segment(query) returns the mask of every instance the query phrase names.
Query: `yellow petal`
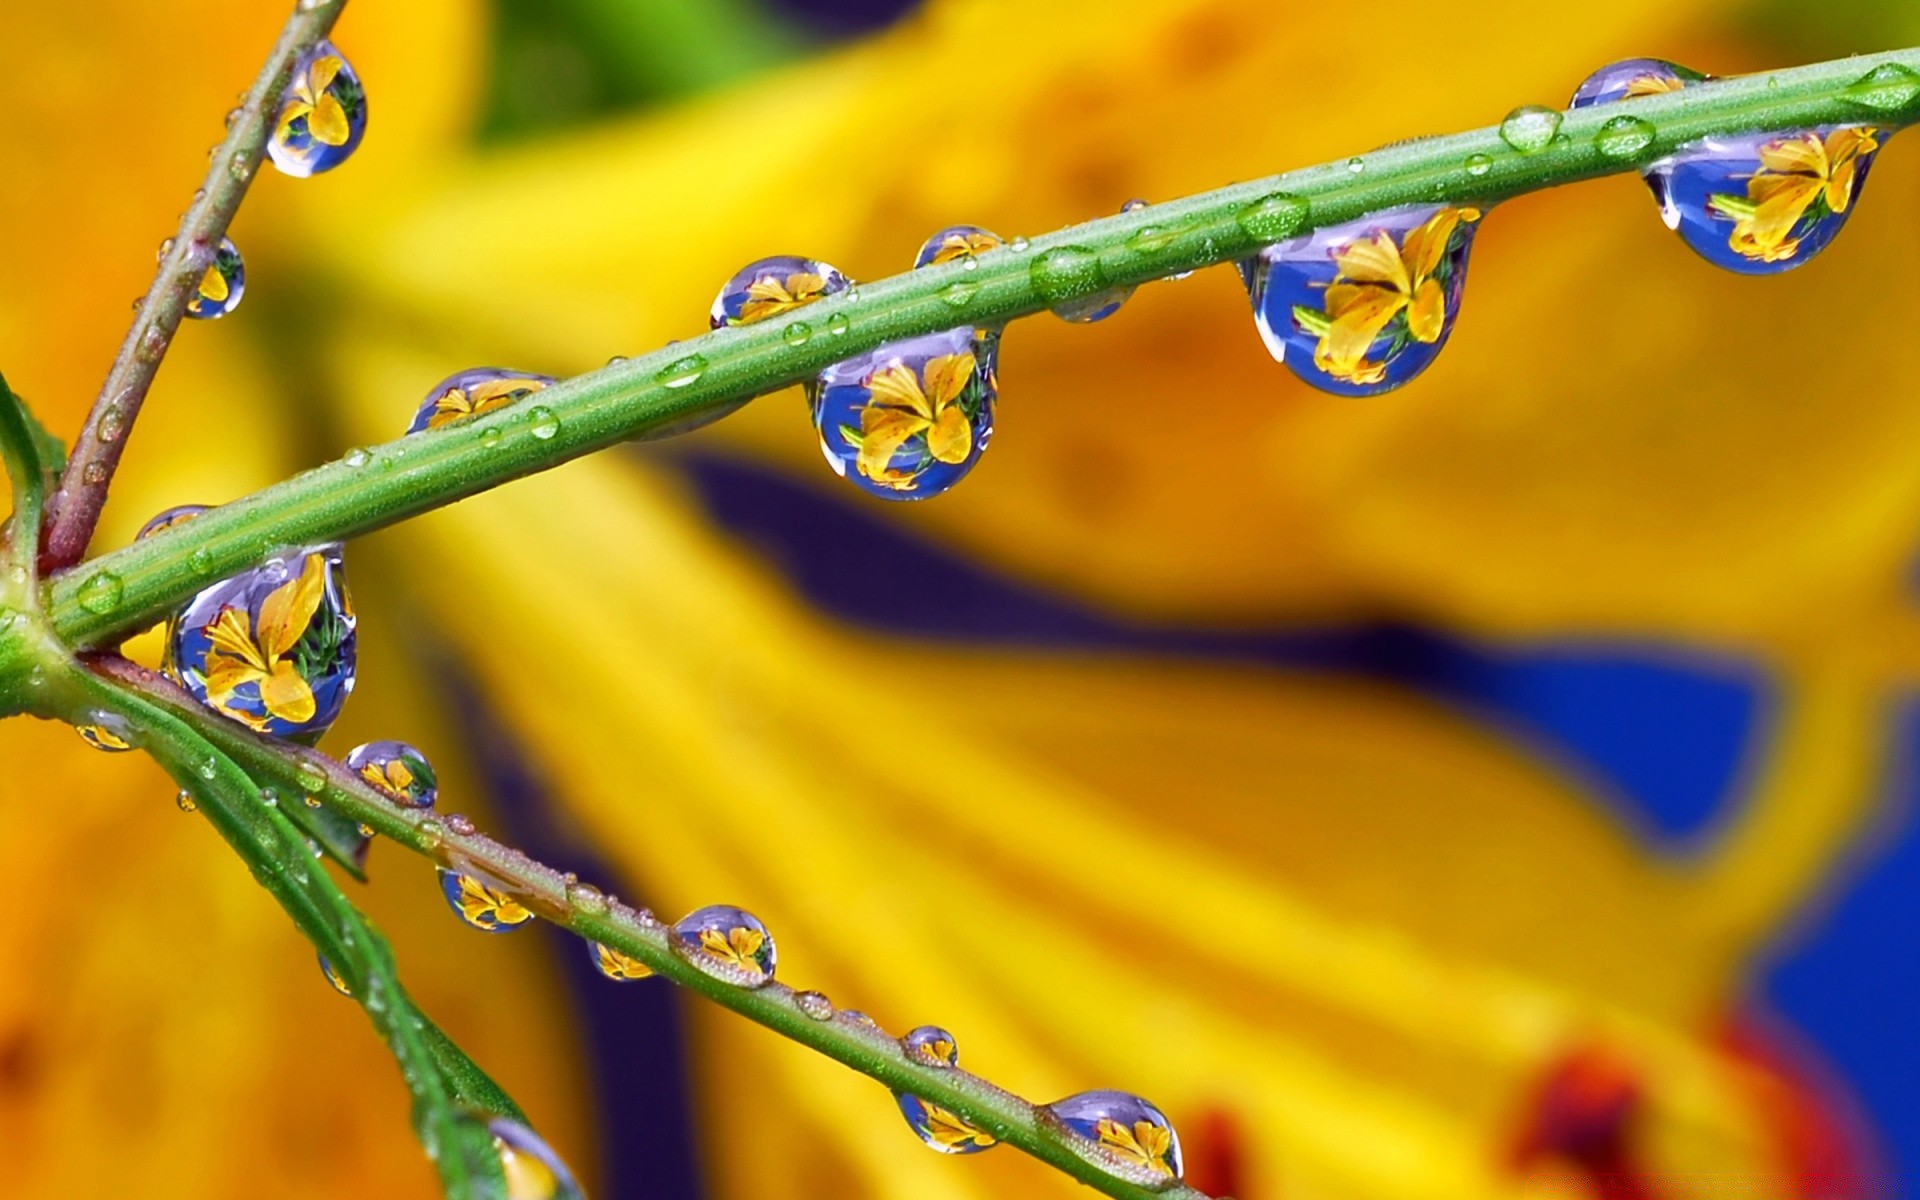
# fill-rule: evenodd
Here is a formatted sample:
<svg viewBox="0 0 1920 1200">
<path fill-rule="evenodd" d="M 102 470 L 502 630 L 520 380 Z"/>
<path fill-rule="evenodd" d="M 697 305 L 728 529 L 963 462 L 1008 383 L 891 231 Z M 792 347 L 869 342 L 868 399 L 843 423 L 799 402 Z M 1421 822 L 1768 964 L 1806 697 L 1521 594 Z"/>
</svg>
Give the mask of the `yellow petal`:
<svg viewBox="0 0 1920 1200">
<path fill-rule="evenodd" d="M 259 624 L 259 644 L 269 662 L 277 660 L 288 653 L 305 633 L 317 610 L 324 594 L 325 560 L 320 554 L 308 554 L 300 575 L 276 588 L 261 605 Z"/>
<path fill-rule="evenodd" d="M 1406 295 L 1384 287 L 1359 287 L 1337 284 L 1328 289 L 1328 313 L 1333 319 L 1327 333 L 1320 339 L 1317 356 L 1341 366 L 1325 368 L 1338 374 L 1363 360 L 1382 329 L 1407 303 Z"/>
<path fill-rule="evenodd" d="M 331 146 L 342 146 L 350 137 L 350 129 L 344 109 L 338 100 L 329 93 L 318 95 L 308 116 L 308 131 L 315 141 Z"/>
<path fill-rule="evenodd" d="M 1444 290 L 1439 281 L 1429 278 L 1422 281 L 1408 309 L 1408 328 L 1413 337 L 1423 343 L 1432 343 L 1437 341 L 1443 332 L 1446 300 Z"/>
<path fill-rule="evenodd" d="M 324 55 L 315 59 L 308 68 L 304 82 L 310 99 L 316 99 L 322 95 L 338 75 L 342 67 L 342 60 L 336 56 Z"/>
<path fill-rule="evenodd" d="M 876 371 L 867 384 L 871 397 L 871 404 L 908 410 L 929 422 L 934 416 L 933 406 L 922 389 L 920 380 L 911 368 L 899 364 Z"/>
<path fill-rule="evenodd" d="M 1405 236 L 1402 257 L 1411 281 L 1416 285 L 1434 272 L 1448 248 L 1454 231 L 1471 210 L 1448 208 L 1441 211 Z"/>
<path fill-rule="evenodd" d="M 1401 253 L 1388 232 L 1382 230 L 1348 244 L 1333 254 L 1341 279 L 1355 282 L 1381 284 L 1393 289 L 1404 295 L 1411 291 L 1411 285 Z"/>
<path fill-rule="evenodd" d="M 242 660 L 219 654 L 209 656 L 204 674 L 205 687 L 210 698 L 217 701 L 231 695 L 240 687 L 263 680 L 265 673 Z"/>
<path fill-rule="evenodd" d="M 260 690 L 263 707 L 273 716 L 293 723 L 303 723 L 311 719 L 316 711 L 316 701 L 310 687 L 291 662 L 283 660 L 275 664 L 272 674 L 261 680 Z"/>
<path fill-rule="evenodd" d="M 197 290 L 200 296 L 211 303 L 218 304 L 225 302 L 230 294 L 229 282 L 217 266 L 210 266 L 203 275 Z"/>
<path fill-rule="evenodd" d="M 941 412 L 928 433 L 927 441 L 929 453 L 938 461 L 949 464 L 965 462 L 972 450 L 972 428 L 963 410 L 956 404 L 948 404 Z"/>
<path fill-rule="evenodd" d="M 1828 159 L 1825 147 L 1817 135 L 1809 132 L 1798 136 L 1770 141 L 1760 148 L 1759 155 L 1764 171 L 1779 174 L 1797 173 L 1814 175 L 1824 180 L 1828 171 Z"/>
<path fill-rule="evenodd" d="M 936 412 L 955 401 L 966 389 L 976 370 L 976 359 L 971 353 L 936 356 L 924 366 L 925 392 Z"/>
<path fill-rule="evenodd" d="M 1753 243 L 1764 249 L 1774 249 L 1784 241 L 1822 190 L 1825 181 L 1808 176 L 1797 175 L 1760 175 L 1751 180 L 1748 189 L 1749 199 L 1755 203 L 1754 212 L 1741 223 Z"/>
<path fill-rule="evenodd" d="M 231 606 L 222 609 L 206 632 L 214 654 L 232 657 L 262 672 L 266 670 L 267 660 L 256 644 L 248 627 L 247 619 L 243 610 Z"/>
<path fill-rule="evenodd" d="M 926 419 L 908 410 L 870 405 L 862 411 L 862 441 L 858 458 L 858 469 L 869 478 L 878 478 L 887 470 L 894 455 L 909 438 L 929 428 L 930 424 Z"/>
</svg>

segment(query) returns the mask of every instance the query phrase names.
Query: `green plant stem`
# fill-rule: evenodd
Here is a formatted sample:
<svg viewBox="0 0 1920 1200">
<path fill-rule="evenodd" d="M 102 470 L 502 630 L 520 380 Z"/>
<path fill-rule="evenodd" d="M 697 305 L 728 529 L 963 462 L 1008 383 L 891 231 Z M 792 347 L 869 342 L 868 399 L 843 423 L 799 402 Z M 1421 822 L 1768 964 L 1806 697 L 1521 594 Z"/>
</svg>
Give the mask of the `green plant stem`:
<svg viewBox="0 0 1920 1200">
<path fill-rule="evenodd" d="M 1842 122 L 1870 122 L 1890 129 L 1920 117 L 1920 50 L 1906 50 L 1740 78 L 1567 113 L 1557 139 L 1535 154 L 1514 150 L 1492 128 L 1395 145 L 1346 162 L 1309 168 L 1105 218 L 982 255 L 971 270 L 957 262 L 870 283 L 761 324 L 722 330 L 560 383 L 511 408 L 362 451 L 225 506 L 70 572 L 53 585 L 52 617 L 60 638 L 77 647 L 102 646 L 145 626 L 209 582 L 256 565 L 276 546 L 317 544 L 362 534 L 624 440 L 661 437 L 719 418 L 759 394 L 809 378 L 827 366 L 887 342 L 964 324 L 994 325 L 1099 291 L 1246 257 L 1281 235 L 1264 200 L 1280 195 L 1306 202 L 1291 235 L 1398 205 L 1439 202 L 1487 204 L 1549 186 L 1634 170 L 1704 136 Z M 1644 150 L 1611 158 L 1596 141 L 1603 124 L 1635 115 L 1656 130 Z M 81 606 L 82 587 L 98 575 L 114 577 L 116 603 Z M 1868 89 L 1861 82 L 1876 68 L 1902 73 L 1914 86 Z M 812 331 L 803 342 L 790 327 L 798 322 Z"/>
<path fill-rule="evenodd" d="M 522 1119 L 518 1109 L 491 1080 L 418 1011 L 400 983 L 389 944 L 349 902 L 315 858 L 304 837 L 277 805 L 267 802 L 254 778 L 177 711 L 75 668 L 63 691 L 77 695 L 87 707 L 114 710 L 139 729 L 141 744 L 197 802 L 197 806 L 315 946 L 342 976 L 391 1050 L 413 1097 L 415 1130 L 438 1169 L 445 1194 L 452 1200 L 506 1200 L 506 1183 L 483 1116 L 496 1113 Z"/>
<path fill-rule="evenodd" d="M 191 300 L 259 168 L 285 92 L 298 61 L 329 33 L 347 0 L 299 0 L 255 82 L 231 116 L 227 134 L 213 154 L 205 180 L 181 220 L 84 425 L 48 509 L 41 549 L 42 570 L 52 572 L 80 560 L 91 540 L 128 435 Z"/>
<path fill-rule="evenodd" d="M 806 1015 L 795 1001 L 795 991 L 779 981 L 751 990 L 708 976 L 671 949 L 665 924 L 471 829 L 461 818 L 400 806 L 324 754 L 261 736 L 210 712 L 165 679 L 117 657 L 102 657 L 88 664 L 130 703 L 164 710 L 170 720 L 186 726 L 255 779 L 287 796 L 307 795 L 450 870 L 475 874 L 498 886 L 539 916 L 641 961 L 655 973 L 872 1078 L 890 1089 L 907 1092 L 952 1110 L 1000 1140 L 1119 1200 L 1206 1200 L 1200 1193 L 1180 1185 L 1156 1192 L 1118 1179 L 1100 1166 L 1077 1137 L 1053 1125 L 1039 1108 L 981 1078 L 956 1069 L 927 1066 L 906 1057 L 897 1040 L 872 1026 L 840 1014 L 825 1022 Z"/>
<path fill-rule="evenodd" d="M 30 585 L 36 576 L 36 550 L 48 470 L 30 417 L 21 401 L 13 395 L 4 379 L 0 377 L 0 461 L 4 462 L 11 489 L 12 512 L 6 536 L 5 578 L 0 580 L 0 607 L 30 607 L 38 599 Z"/>
</svg>

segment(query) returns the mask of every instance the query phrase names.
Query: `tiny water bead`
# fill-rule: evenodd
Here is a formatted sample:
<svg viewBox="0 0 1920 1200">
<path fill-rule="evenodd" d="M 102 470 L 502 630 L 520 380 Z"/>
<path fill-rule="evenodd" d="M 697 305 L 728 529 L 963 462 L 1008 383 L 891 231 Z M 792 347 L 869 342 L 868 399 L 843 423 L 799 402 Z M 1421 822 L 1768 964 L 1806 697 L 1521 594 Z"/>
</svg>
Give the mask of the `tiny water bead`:
<svg viewBox="0 0 1920 1200">
<path fill-rule="evenodd" d="M 337 718 L 354 685 L 357 665 L 356 619 L 347 590 L 341 546 L 334 544 L 290 553 L 200 591 L 170 622 L 166 655 L 167 673 L 204 705 L 261 733 L 303 741 L 315 741 Z"/>
<path fill-rule="evenodd" d="M 355 746 L 346 756 L 345 765 L 374 788 L 401 804 L 424 809 L 432 808 L 437 798 L 437 776 L 426 756 L 416 748 L 406 743 L 392 740 L 380 740 Z"/>
<path fill-rule="evenodd" d="M 1132 1094 L 1109 1089 L 1080 1093 L 1049 1105 L 1047 1111 L 1072 1131 L 1090 1142 L 1100 1158 L 1119 1177 L 1147 1187 L 1164 1187 L 1183 1176 L 1183 1162 L 1178 1136 L 1164 1114 L 1157 1107 Z"/>
<path fill-rule="evenodd" d="M 990 443 L 997 395 L 997 338 L 981 329 L 965 327 L 888 344 L 828 368 L 806 388 L 822 452 L 832 470 L 871 494 L 889 500 L 921 500 L 947 491 L 971 470 Z"/>
<path fill-rule="evenodd" d="M 321 971 L 326 980 L 333 989 L 341 995 L 351 998 L 353 993 L 350 985 L 344 977 L 323 954 L 317 956 L 318 963 Z"/>
<path fill-rule="evenodd" d="M 1580 84 L 1572 96 L 1569 107 L 1576 110 L 1602 104 L 1649 96 L 1663 95 L 1709 80 L 1704 74 L 1665 60 L 1653 58 L 1630 58 L 1611 63 L 1595 72 Z"/>
<path fill-rule="evenodd" d="M 654 376 L 655 382 L 671 389 L 686 387 L 698 381 L 705 372 L 709 364 L 704 356 L 696 353 L 675 360 L 660 369 Z"/>
<path fill-rule="evenodd" d="M 1387 210 L 1268 247 L 1251 261 L 1247 280 L 1257 327 L 1271 354 L 1309 384 L 1336 394 L 1357 396 L 1382 393 L 1412 380 L 1438 356 L 1457 318 L 1472 237 L 1482 213 L 1473 208 L 1428 205 Z"/>
<path fill-rule="evenodd" d="M 749 324 L 783 315 L 849 288 L 849 281 L 839 270 L 823 262 L 797 256 L 775 256 L 756 261 L 741 269 L 723 286 L 712 307 L 709 320 L 713 329 Z"/>
<path fill-rule="evenodd" d="M 188 299 L 184 313 L 186 317 L 196 319 L 215 319 L 227 315 L 239 305 L 245 289 L 245 268 L 241 254 L 230 239 L 222 238 L 211 263 Z"/>
<path fill-rule="evenodd" d="M 266 148 L 276 168 L 289 176 L 304 178 L 333 169 L 349 157 L 363 138 L 367 120 L 367 100 L 356 71 L 330 42 L 322 41 L 297 62 Z"/>
<path fill-rule="evenodd" d="M 1800 265 L 1831 243 L 1852 211 L 1887 132 L 1870 125 L 1841 125 L 1802 130 L 1701 139 L 1649 166 L 1644 174 L 1666 222 L 1696 252 L 1714 264 L 1745 275 L 1775 274 Z"/>
<path fill-rule="evenodd" d="M 948 1109 L 911 1094 L 897 1091 L 893 1095 L 901 1114 L 917 1137 L 927 1146 L 941 1153 L 957 1155 L 978 1153 L 997 1145 L 997 1139 Z"/>
<path fill-rule="evenodd" d="M 495 367 L 477 367 L 457 372 L 438 383 L 420 404 L 406 431 L 411 434 L 439 428 L 467 417 L 496 410 L 552 385 L 556 380 L 550 376 Z"/>
<path fill-rule="evenodd" d="M 173 507 L 165 510 L 149 520 L 136 535 L 136 540 L 141 540 L 178 525 L 206 511 L 209 505 L 190 504 Z"/>
<path fill-rule="evenodd" d="M 775 940 L 758 918 L 742 909 L 724 904 L 702 908 L 682 919 L 672 929 L 671 944 L 694 966 L 713 977 L 738 986 L 757 988 L 773 979 L 777 964 Z"/>
<path fill-rule="evenodd" d="M 1537 105 L 1517 107 L 1505 117 L 1499 127 L 1499 135 L 1508 146 L 1521 154 L 1535 154 L 1550 147 L 1559 132 L 1563 117 L 1559 110 Z"/>
<path fill-rule="evenodd" d="M 902 1048 L 909 1058 L 924 1065 L 946 1067 L 957 1066 L 959 1058 L 957 1042 L 951 1033 L 939 1026 L 926 1025 L 915 1028 L 901 1039 Z"/>
<path fill-rule="evenodd" d="M 471 875 L 441 868 L 438 873 L 442 892 L 456 916 L 471 927 L 490 933 L 504 932 L 518 927 L 533 919 L 534 914 L 505 891 L 490 885 Z"/>
<path fill-rule="evenodd" d="M 82 608 L 97 615 L 104 615 L 117 610 L 124 596 L 124 581 L 116 574 L 106 571 L 99 571 L 89 577 L 79 590 L 77 598 Z"/>
<path fill-rule="evenodd" d="M 528 1127 L 509 1118 L 495 1117 L 488 1121 L 487 1130 L 492 1134 L 506 1184 L 506 1200 L 584 1200 L 584 1194 L 564 1163 L 546 1143 Z"/>
<path fill-rule="evenodd" d="M 928 238 L 917 254 L 913 265 L 915 269 L 959 261 L 971 261 L 990 250 L 1000 248 L 1005 243 L 997 234 L 973 225 L 955 225 L 939 230 Z"/>
<path fill-rule="evenodd" d="M 628 981 L 644 979 L 653 975 L 652 970 L 639 960 L 598 942 L 589 941 L 588 945 L 590 957 L 599 973 L 610 979 L 618 981 Z"/>
<path fill-rule="evenodd" d="M 815 1021 L 826 1021 L 832 1019 L 836 1011 L 830 998 L 818 991 L 802 991 L 795 994 L 793 998 L 796 1005 L 806 1016 Z"/>
<path fill-rule="evenodd" d="M 1655 140 L 1658 132 L 1653 124 L 1641 118 L 1630 115 L 1620 115 L 1606 121 L 1595 136 L 1594 143 L 1599 152 L 1610 158 L 1630 158 L 1647 149 Z"/>
</svg>

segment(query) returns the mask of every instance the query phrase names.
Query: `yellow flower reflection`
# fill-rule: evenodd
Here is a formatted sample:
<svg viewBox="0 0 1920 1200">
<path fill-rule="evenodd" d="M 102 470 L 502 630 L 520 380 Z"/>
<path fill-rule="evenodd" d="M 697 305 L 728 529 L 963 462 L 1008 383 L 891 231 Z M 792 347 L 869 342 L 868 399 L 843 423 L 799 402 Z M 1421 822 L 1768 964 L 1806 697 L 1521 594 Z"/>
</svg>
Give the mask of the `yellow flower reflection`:
<svg viewBox="0 0 1920 1200">
<path fill-rule="evenodd" d="M 483 928 L 516 926 L 532 919 L 534 914 L 523 905 L 506 893 L 488 886 L 472 876 L 463 874 L 458 876 L 458 895 L 455 903 L 462 917 L 470 924 Z"/>
<path fill-rule="evenodd" d="M 983 1149 L 995 1145 L 997 1141 L 992 1135 L 973 1126 L 955 1113 L 918 1097 L 911 1097 L 921 1106 L 927 1138 L 937 1147 L 946 1150 L 974 1148 Z"/>
<path fill-rule="evenodd" d="M 977 363 L 971 352 L 937 356 L 928 361 L 919 375 L 908 365 L 896 365 L 877 372 L 867 382 L 870 398 L 861 412 L 862 427 L 857 467 L 867 478 L 902 491 L 913 487 L 913 473 L 889 469 L 889 462 L 905 441 L 924 433 L 928 452 L 938 462 L 957 465 L 968 458 L 973 437 L 972 425 L 959 402 L 976 373 Z"/>
<path fill-rule="evenodd" d="M 1408 233 L 1397 246 L 1390 232 L 1377 229 L 1370 237 L 1353 241 L 1333 254 L 1339 271 L 1326 296 L 1326 327 L 1315 350 L 1315 365 L 1335 379 L 1356 384 L 1374 384 L 1384 379 L 1387 365 L 1367 360 L 1367 351 L 1395 315 L 1406 311 L 1408 333 L 1423 344 L 1437 342 L 1444 328 L 1446 296 L 1436 275 L 1458 226 L 1478 220 L 1481 212 L 1471 208 L 1445 208 Z"/>
<path fill-rule="evenodd" d="M 652 975 L 651 969 L 637 959 L 597 942 L 592 944 L 596 966 L 603 975 L 616 980 L 634 980 L 646 978 Z"/>
<path fill-rule="evenodd" d="M 272 717 L 298 725 L 314 717 L 316 700 L 307 680 L 300 674 L 291 655 L 313 619 L 324 596 L 325 560 L 321 554 L 308 554 L 300 575 L 275 589 L 261 604 L 257 627 L 252 626 L 245 606 L 224 606 L 207 632 L 211 647 L 204 673 L 208 702 L 225 713 L 259 729 Z M 248 684 L 257 684 L 265 717 L 258 717 L 233 709 L 231 702 L 235 692 Z"/>
<path fill-rule="evenodd" d="M 411 799 L 411 791 L 416 779 L 414 772 L 403 758 L 395 757 L 384 761 L 374 761 L 363 764 L 358 772 L 361 777 L 378 789 L 396 799 L 405 801 Z"/>
<path fill-rule="evenodd" d="M 983 231 L 956 231 L 944 234 L 937 250 L 928 261 L 927 265 L 939 265 L 960 259 L 975 257 L 1000 246 L 1002 242 L 996 235 Z"/>
<path fill-rule="evenodd" d="M 554 1171 L 534 1154 L 518 1151 L 503 1139 L 496 1137 L 494 1143 L 505 1179 L 507 1200 L 553 1200 L 561 1194 L 561 1184 Z"/>
<path fill-rule="evenodd" d="M 544 386 L 542 382 L 535 380 L 509 378 L 482 381 L 466 386 L 450 387 L 435 397 L 426 428 L 436 429 L 460 419 L 498 409 Z"/>
<path fill-rule="evenodd" d="M 307 118 L 307 131 L 314 141 L 330 146 L 341 146 L 348 140 L 350 129 L 345 109 L 328 89 L 342 68 L 342 59 L 331 55 L 321 55 L 313 60 L 306 69 L 296 75 L 292 87 L 293 95 L 280 114 L 276 137 L 284 142 L 290 135 L 292 123 L 302 117 Z"/>
<path fill-rule="evenodd" d="M 758 958 L 766 939 L 762 932 L 741 925 L 727 930 L 704 929 L 700 931 L 700 943 L 703 951 L 726 965 L 756 976 L 766 974 L 766 969 Z"/>
<path fill-rule="evenodd" d="M 229 281 L 216 264 L 208 267 L 198 284 L 197 293 L 201 299 L 214 306 L 223 306 L 231 295 L 231 287 Z"/>
<path fill-rule="evenodd" d="M 1129 1161 L 1169 1177 L 1174 1176 L 1173 1168 L 1167 1160 L 1171 1145 L 1171 1131 L 1150 1121 L 1136 1121 L 1130 1127 L 1110 1118 L 1101 1118 L 1096 1127 L 1099 1144 Z"/>
<path fill-rule="evenodd" d="M 1744 257 L 1773 263 L 1794 257 L 1801 243 L 1792 233 L 1817 202 L 1824 201 L 1826 212 L 1841 215 L 1848 210 L 1856 187 L 1861 159 L 1878 148 L 1877 129 L 1862 127 L 1838 129 L 1823 138 L 1814 130 L 1768 142 L 1759 149 L 1761 169 L 1749 180 L 1745 199 L 1717 194 L 1710 203 L 1716 215 L 1734 219 L 1735 227 L 1729 238 L 1729 247 Z"/>
<path fill-rule="evenodd" d="M 1682 90 L 1687 85 L 1686 80 L 1669 74 L 1649 72 L 1634 78 L 1627 83 L 1623 98 L 1629 99 L 1668 94 Z"/>
<path fill-rule="evenodd" d="M 750 324 L 814 302 L 826 294 L 827 282 L 822 275 L 812 272 L 796 272 L 781 278 L 766 277 L 756 280 L 747 287 L 748 298 L 734 324 Z"/>
</svg>

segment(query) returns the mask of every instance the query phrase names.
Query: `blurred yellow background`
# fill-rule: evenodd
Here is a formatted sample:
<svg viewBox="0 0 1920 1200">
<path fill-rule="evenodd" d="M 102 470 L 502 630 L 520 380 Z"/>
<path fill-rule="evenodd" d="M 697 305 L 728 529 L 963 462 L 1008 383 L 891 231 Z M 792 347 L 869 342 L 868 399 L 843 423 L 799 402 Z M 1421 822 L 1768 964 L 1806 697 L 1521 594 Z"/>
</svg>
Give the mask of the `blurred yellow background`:
<svg viewBox="0 0 1920 1200">
<path fill-rule="evenodd" d="M 1714 272 L 1663 228 L 1641 184 L 1625 178 L 1519 199 L 1486 217 L 1457 334 L 1432 371 L 1398 393 L 1359 402 L 1315 394 L 1266 357 L 1230 269 L 1151 287 L 1098 327 L 1031 319 L 1008 331 L 995 445 L 963 487 L 924 506 L 869 502 L 824 470 L 798 398 L 778 394 L 691 438 L 582 460 L 349 547 L 364 646 L 360 690 L 326 747 L 404 737 L 441 767 L 442 802 L 669 916 L 722 900 L 756 911 L 779 938 L 782 975 L 901 1030 L 933 1020 L 958 1034 L 966 1066 L 1036 1100 L 1107 1085 L 1152 1097 L 1184 1132 L 1192 1182 L 1249 1200 L 1680 1196 L 1688 1178 L 1740 1178 L 1783 1200 L 1820 1177 L 1920 1173 L 1920 891 L 1902 706 L 1920 665 L 1912 560 L 1920 540 L 1920 158 L 1896 138 L 1840 241 L 1805 270 L 1758 281 Z M 512 108 L 580 83 L 583 60 L 507 51 L 539 5 L 354 0 L 335 35 L 369 91 L 368 141 L 341 170 L 303 182 L 264 172 L 234 229 L 250 275 L 235 315 L 182 331 L 118 482 L 99 545 L 118 546 L 163 506 L 225 500 L 399 430 L 436 379 L 483 362 L 566 375 L 700 331 L 717 285 L 749 258 L 805 252 L 865 279 L 901 271 L 930 230 L 960 220 L 1023 234 L 1416 136 L 1492 123 L 1519 102 L 1556 102 L 1602 62 L 1651 53 L 1724 74 L 1920 40 L 1904 4 L 1617 0 L 1569 14 L 1506 0 L 1462 10 L 1209 0 L 936 0 L 869 37 L 736 36 L 741 63 L 570 123 Z M 1 733 L 0 1196 L 431 1196 L 383 1048 L 312 967 L 311 951 L 149 762 L 90 752 L 68 729 L 10 721 Z M 565 935 L 477 936 L 444 912 L 427 864 L 378 847 L 360 900 L 391 933 L 415 995 L 508 1088 L 600 1197 L 1066 1197 L 1073 1187 L 1012 1152 L 948 1160 L 917 1145 L 880 1087 L 660 985 L 596 982 Z M 2 10 L 0 369 L 58 433 L 76 430 L 226 112 L 273 40 L 281 2 L 101 3 Z"/>
</svg>

